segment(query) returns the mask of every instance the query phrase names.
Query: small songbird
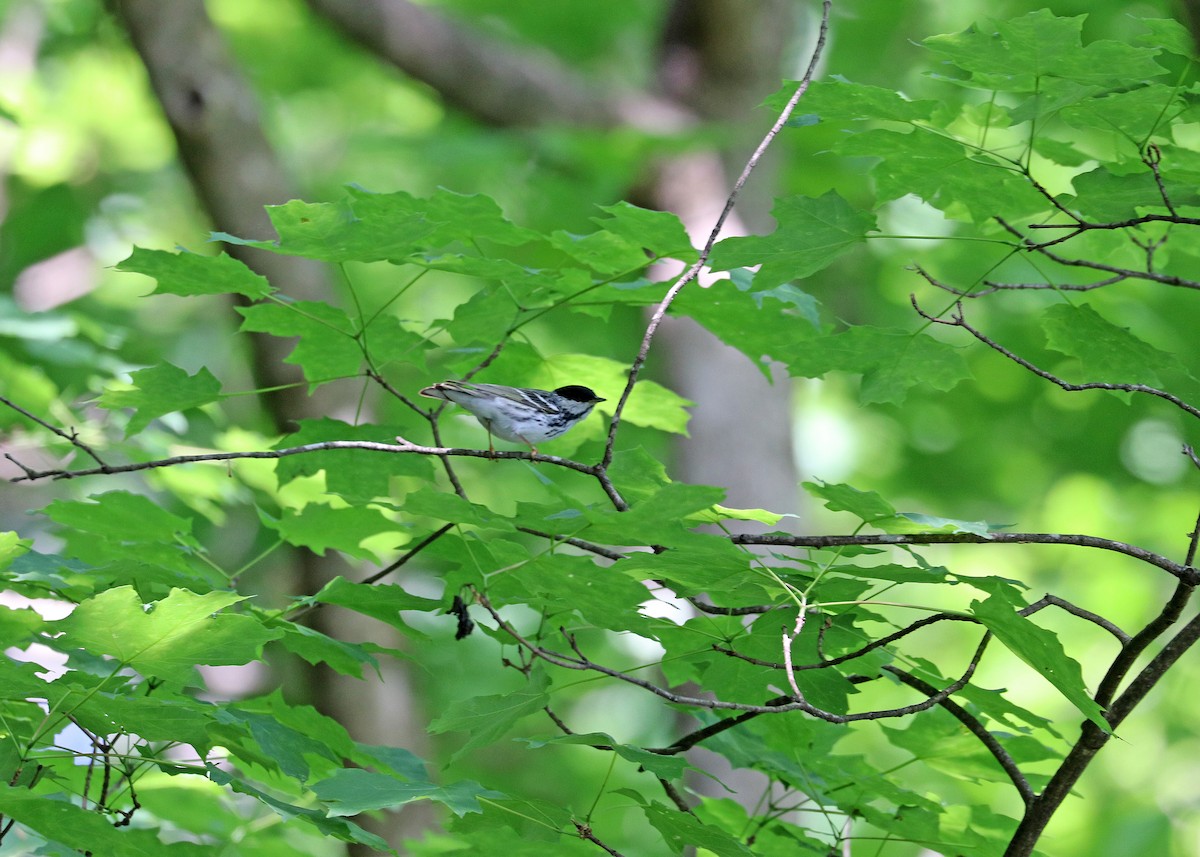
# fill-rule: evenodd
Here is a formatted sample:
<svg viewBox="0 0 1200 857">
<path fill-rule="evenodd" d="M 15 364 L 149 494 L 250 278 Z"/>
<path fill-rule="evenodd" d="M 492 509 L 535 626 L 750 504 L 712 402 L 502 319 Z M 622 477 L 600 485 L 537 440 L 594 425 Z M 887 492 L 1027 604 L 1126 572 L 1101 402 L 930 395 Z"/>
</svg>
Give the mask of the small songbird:
<svg viewBox="0 0 1200 857">
<path fill-rule="evenodd" d="M 444 381 L 421 390 L 422 396 L 447 400 L 459 405 L 472 413 L 489 434 L 489 450 L 493 452 L 492 435 L 513 442 L 525 443 L 536 453 L 535 444 L 563 434 L 585 418 L 596 404 L 606 400 L 597 396 L 590 388 L 578 385 L 568 385 L 549 391 L 482 383 L 476 384 L 457 381 Z"/>
</svg>

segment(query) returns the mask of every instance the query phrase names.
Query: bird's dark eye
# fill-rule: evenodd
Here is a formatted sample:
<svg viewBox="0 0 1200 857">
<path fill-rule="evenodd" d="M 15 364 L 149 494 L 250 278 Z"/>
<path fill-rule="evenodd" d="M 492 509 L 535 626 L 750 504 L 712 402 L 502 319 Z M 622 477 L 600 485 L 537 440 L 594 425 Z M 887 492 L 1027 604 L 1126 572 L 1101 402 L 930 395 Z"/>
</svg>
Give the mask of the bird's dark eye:
<svg viewBox="0 0 1200 857">
<path fill-rule="evenodd" d="M 578 402 L 589 402 L 596 401 L 598 398 L 594 392 L 589 388 L 579 385 L 568 385 L 554 390 L 555 393 L 565 398 Z"/>
</svg>

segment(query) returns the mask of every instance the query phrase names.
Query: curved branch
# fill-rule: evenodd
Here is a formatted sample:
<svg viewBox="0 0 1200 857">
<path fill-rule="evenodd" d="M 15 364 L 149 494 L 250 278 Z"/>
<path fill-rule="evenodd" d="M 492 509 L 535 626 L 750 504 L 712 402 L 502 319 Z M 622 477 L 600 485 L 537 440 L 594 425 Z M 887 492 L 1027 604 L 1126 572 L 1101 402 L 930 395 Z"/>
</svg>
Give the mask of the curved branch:
<svg viewBox="0 0 1200 857">
<path fill-rule="evenodd" d="M 963 328 L 977 340 L 1019 366 L 1069 392 L 1099 390 L 1147 394 L 1167 401 L 1192 416 L 1200 419 L 1200 409 L 1177 396 L 1160 389 L 1141 384 L 1128 384 L 1100 382 L 1073 384 L 1037 366 L 1001 345 L 965 320 L 960 301 L 951 319 L 939 318 L 926 313 L 918 304 L 914 295 L 910 295 L 911 303 L 918 314 L 931 323 Z"/>
<path fill-rule="evenodd" d="M 999 742 L 974 715 L 952 700 L 944 698 L 940 703 L 941 707 L 953 716 L 983 744 L 1004 770 L 1027 807 L 1035 798 L 1035 794 L 1031 786 L 1011 756 Z M 882 667 L 903 683 L 931 697 L 938 693 L 936 688 L 910 673 L 890 665 Z"/>
<path fill-rule="evenodd" d="M 1040 599 L 1019 612 L 1022 616 L 1027 616 L 1047 606 L 1056 606 L 1070 614 L 1095 624 L 1112 635 L 1123 645 L 1128 644 L 1131 639 L 1130 635 L 1109 620 L 1093 612 L 1077 606 L 1057 596 L 1048 593 Z"/>
<path fill-rule="evenodd" d="M 102 468 L 107 466 L 103 459 L 87 444 L 79 439 L 77 433 L 73 428 L 69 431 L 61 429 L 34 414 L 5 397 L 0 395 L 0 403 L 19 413 L 23 416 L 50 431 L 87 455 L 92 459 Z M 23 470 L 30 472 L 27 468 L 11 456 L 6 454 L 7 458 Z"/>
</svg>

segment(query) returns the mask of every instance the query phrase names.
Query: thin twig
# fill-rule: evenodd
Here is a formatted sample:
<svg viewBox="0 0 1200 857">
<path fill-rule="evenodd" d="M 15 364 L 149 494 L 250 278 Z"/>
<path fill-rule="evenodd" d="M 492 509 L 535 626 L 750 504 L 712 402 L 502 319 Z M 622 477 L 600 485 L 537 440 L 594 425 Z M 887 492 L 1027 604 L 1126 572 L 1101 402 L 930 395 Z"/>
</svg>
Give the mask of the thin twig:
<svg viewBox="0 0 1200 857">
<path fill-rule="evenodd" d="M 915 310 L 930 323 L 963 328 L 977 340 L 1019 366 L 1068 392 L 1095 390 L 1146 394 L 1166 401 L 1194 417 L 1200 418 L 1200 409 L 1169 392 L 1143 384 L 1133 384 L 1098 382 L 1074 384 L 1038 367 L 992 339 L 965 320 L 961 302 L 956 307 L 954 315 L 949 319 L 936 317 L 927 313 L 919 306 L 914 295 L 910 295 L 910 300 Z"/>
<path fill-rule="evenodd" d="M 1026 805 L 1029 805 L 1035 796 L 1033 789 L 1015 761 L 995 736 L 973 715 L 959 704 L 950 699 L 943 699 L 940 703 L 941 707 L 954 717 L 983 744 L 1006 773 Z M 883 668 L 903 683 L 931 697 L 939 692 L 935 687 L 906 671 L 886 664 Z"/>
<path fill-rule="evenodd" d="M 1031 615 L 1046 606 L 1056 606 L 1068 613 L 1084 620 L 1091 622 L 1109 633 L 1124 645 L 1129 643 L 1131 636 L 1109 620 L 1104 617 L 1080 607 L 1057 596 L 1048 593 L 1037 601 L 1018 612 L 1024 616 Z"/>
<path fill-rule="evenodd" d="M 604 843 L 595 836 L 590 825 L 573 819 L 572 823 L 576 828 L 580 838 L 596 845 L 613 857 L 624 857 L 619 852 Z"/>
<path fill-rule="evenodd" d="M 950 544 L 1039 544 L 1089 547 L 1123 554 L 1159 568 L 1184 581 L 1200 584 L 1200 572 L 1190 566 L 1176 563 L 1165 557 L 1143 548 L 1104 538 L 1078 534 L 993 532 L 982 535 L 974 533 L 937 533 L 804 536 L 785 534 L 736 534 L 731 537 L 733 544 L 818 548 L 849 546 L 886 546 Z"/>
<path fill-rule="evenodd" d="M 76 430 L 64 431 L 39 417 L 0 394 L 0 403 L 19 413 L 68 442 L 73 446 L 85 453 L 97 463 L 102 469 L 106 466 L 104 461 L 90 446 L 79 439 Z M 16 464 L 17 462 L 10 457 L 6 456 Z M 23 465 L 17 464 L 24 469 Z"/>
<path fill-rule="evenodd" d="M 407 551 L 391 564 L 359 582 L 363 584 L 372 584 L 402 567 L 429 545 L 451 530 L 456 524 L 448 523 L 433 532 Z"/>
<path fill-rule="evenodd" d="M 1127 278 L 1144 280 L 1170 286 L 1192 289 L 1200 289 L 1200 282 L 1185 279 L 1181 277 L 1118 267 L 1086 259 L 1071 259 L 1051 251 L 1048 244 L 1040 244 L 1031 240 L 1017 229 L 1002 218 L 996 217 L 997 222 L 1004 228 L 1022 241 L 1026 250 L 1036 252 L 1057 263 L 1069 267 L 1081 267 Z M 1088 227 L 1094 229 L 1107 229 L 1118 228 L 1126 224 L 1096 224 Z M 1147 216 L 1148 220 L 1157 218 Z M 1057 239 L 1055 243 L 1063 239 Z"/>
<path fill-rule="evenodd" d="M 625 407 L 648 356 L 652 340 L 668 309 L 681 290 L 696 278 L 706 263 L 744 185 L 771 143 L 785 125 L 795 107 L 810 86 L 827 39 L 832 0 L 824 0 L 817 41 L 810 58 L 809 64 L 795 91 L 768 132 L 764 136 L 748 160 L 732 189 L 697 259 L 672 285 L 652 315 L 635 358 L 630 368 L 627 382 L 614 411 L 600 468 L 605 471 L 612 461 L 616 436 Z"/>
</svg>

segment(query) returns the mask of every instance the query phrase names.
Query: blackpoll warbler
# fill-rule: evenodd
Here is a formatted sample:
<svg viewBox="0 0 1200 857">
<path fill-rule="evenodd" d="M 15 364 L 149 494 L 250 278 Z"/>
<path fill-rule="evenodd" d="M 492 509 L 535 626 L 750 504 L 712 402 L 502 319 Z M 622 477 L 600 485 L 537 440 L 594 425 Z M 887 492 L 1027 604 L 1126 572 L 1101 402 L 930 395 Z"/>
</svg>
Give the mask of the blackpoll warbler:
<svg viewBox="0 0 1200 857">
<path fill-rule="evenodd" d="M 605 401 L 588 388 L 580 385 L 568 385 L 549 391 L 489 384 L 474 384 L 456 381 L 445 381 L 420 390 L 422 396 L 451 401 L 470 411 L 489 433 L 489 450 L 494 452 L 492 435 L 508 441 L 525 443 L 536 453 L 535 444 L 559 436 L 584 419 L 598 402 Z"/>
</svg>

